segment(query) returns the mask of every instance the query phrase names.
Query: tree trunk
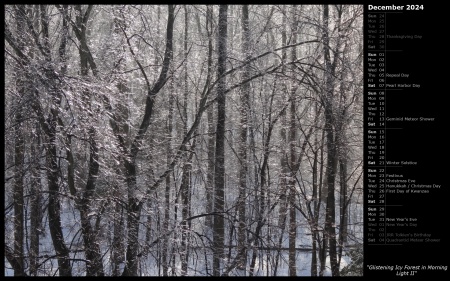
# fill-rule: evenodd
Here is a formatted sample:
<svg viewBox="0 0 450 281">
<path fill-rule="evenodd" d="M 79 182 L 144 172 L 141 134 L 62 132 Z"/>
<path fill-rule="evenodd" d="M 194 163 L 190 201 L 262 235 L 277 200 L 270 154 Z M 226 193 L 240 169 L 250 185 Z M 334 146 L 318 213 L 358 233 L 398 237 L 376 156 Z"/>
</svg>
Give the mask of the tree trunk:
<svg viewBox="0 0 450 281">
<path fill-rule="evenodd" d="M 347 192 L 348 186 L 347 181 L 348 171 L 347 173 L 348 163 L 348 142 L 345 131 L 348 123 L 348 113 L 347 88 L 344 83 L 347 72 L 347 68 L 340 71 L 340 99 L 337 131 L 339 143 L 338 144 L 338 160 L 340 176 L 340 214 L 339 227 L 338 250 L 338 264 L 340 264 L 344 245 L 347 241 L 348 219 L 348 197 Z M 345 43 L 342 57 L 343 63 L 347 63 L 348 57 L 348 45 Z M 339 25 L 341 19 L 342 9 L 339 9 Z M 340 31 L 341 28 L 337 29 Z"/>
<path fill-rule="evenodd" d="M 295 206 L 296 198 L 295 176 L 296 158 L 296 131 L 295 112 L 296 108 L 295 103 L 295 99 L 291 95 L 290 118 L 290 131 L 289 136 L 290 158 L 289 165 L 291 170 L 289 179 L 288 183 L 289 191 L 289 232 L 289 262 L 288 260 L 289 268 L 289 276 L 296 276 L 296 243 L 297 231 L 296 210 Z"/>
<path fill-rule="evenodd" d="M 247 260 L 246 241 L 246 209 L 245 202 L 247 186 L 248 161 L 247 158 L 247 146 L 248 118 L 250 102 L 249 95 L 250 97 L 250 83 L 248 82 L 243 84 L 241 88 L 240 129 L 239 153 L 238 158 L 240 159 L 241 167 L 239 174 L 239 184 L 238 207 L 238 242 L 237 251 L 239 256 L 238 259 L 238 264 L 237 268 L 241 271 L 239 275 L 241 276 L 245 276 L 245 272 Z M 243 16 L 242 23 L 243 34 L 242 39 L 243 42 L 242 47 L 242 52 L 245 56 L 244 60 L 247 61 L 250 59 L 250 43 L 249 16 L 248 5 L 242 5 L 242 12 Z M 241 80 L 246 81 L 250 76 L 250 64 L 248 64 L 244 69 Z"/>
<path fill-rule="evenodd" d="M 341 155 L 339 158 L 340 183 L 340 225 L 338 249 L 338 263 L 340 264 L 341 259 L 342 255 L 343 249 L 347 239 L 347 214 L 348 210 L 347 201 L 347 160 L 345 155 Z"/>
<path fill-rule="evenodd" d="M 334 90 L 333 88 L 334 66 L 331 61 L 329 46 L 328 24 L 329 14 L 328 5 L 324 5 L 323 8 L 323 39 L 324 43 L 325 75 L 325 127 L 327 143 L 327 160 L 326 175 L 327 195 L 326 218 L 325 226 L 328 242 L 329 240 L 329 251 L 332 275 L 335 276 L 339 276 L 339 267 L 337 261 L 337 252 L 335 217 L 335 181 L 337 166 L 337 136 L 335 133 L 335 121 L 333 109 L 334 104 L 333 95 Z"/>
<path fill-rule="evenodd" d="M 208 141 L 207 150 L 208 150 L 207 155 L 208 161 L 206 187 L 206 213 L 213 213 L 213 202 L 214 171 L 215 142 L 214 115 L 214 111 L 213 106 L 209 106 L 207 110 L 208 133 L 207 136 Z M 212 32 L 213 26 L 213 15 L 212 6 L 208 5 L 207 8 L 206 20 L 206 24 L 208 36 L 208 67 L 207 80 L 210 81 L 212 74 L 212 64 L 213 42 Z M 213 229 L 213 216 L 206 216 L 206 224 L 209 229 Z"/>
<path fill-rule="evenodd" d="M 323 191 L 324 179 L 323 180 L 324 174 L 324 149 L 323 149 L 325 142 L 325 137 L 326 133 L 325 130 L 322 130 L 322 133 L 320 145 L 320 161 L 319 178 L 318 182 L 319 184 L 318 189 L 319 195 L 317 207 L 316 211 L 314 215 L 315 219 L 315 223 L 318 227 L 319 219 L 319 215 L 322 201 L 327 202 L 323 199 L 324 195 L 322 191 Z M 322 240 L 320 237 L 319 231 L 317 231 L 317 238 L 319 249 L 319 261 L 320 263 L 319 276 L 323 276 L 325 270 L 326 264 L 326 253 L 327 247 L 326 243 L 327 243 L 325 229 L 322 233 Z"/>
<path fill-rule="evenodd" d="M 173 107 L 174 103 L 173 88 L 173 78 L 170 82 L 169 99 L 169 104 L 167 126 L 167 139 L 168 139 L 166 148 L 167 160 L 167 165 L 169 165 L 172 159 L 172 147 L 173 123 Z M 163 232 L 168 234 L 169 230 L 169 226 L 170 210 L 171 209 L 170 202 L 171 180 L 171 174 L 167 174 L 165 181 L 165 206 L 163 228 Z M 168 258 L 168 252 L 169 236 L 165 235 L 163 239 L 162 254 L 162 258 L 163 276 L 168 276 L 168 271 L 170 258 Z"/>
<path fill-rule="evenodd" d="M 278 243 L 278 251 L 277 253 L 275 271 L 278 267 L 279 258 L 281 253 L 282 242 L 286 225 L 287 211 L 287 203 L 288 203 L 286 194 L 288 183 L 287 177 L 289 172 L 287 154 L 288 156 L 287 145 L 287 134 L 286 129 L 288 126 L 286 115 L 286 111 L 283 111 L 280 116 L 281 122 L 280 134 L 282 146 L 280 163 L 281 167 L 280 178 L 280 203 L 278 219 L 278 226 L 280 230 L 279 238 Z M 287 42 L 287 34 L 286 27 L 287 23 L 286 9 L 283 5 L 282 28 L 281 34 L 282 40 L 282 46 L 286 46 Z M 285 101 L 288 90 L 287 89 L 286 81 L 282 81 L 281 90 L 282 100 Z M 285 63 L 287 59 L 286 49 L 282 49 L 282 63 Z M 283 66 L 281 71 L 283 75 L 285 72 L 285 66 Z M 276 276 L 276 270 L 275 273 Z"/>
<path fill-rule="evenodd" d="M 56 146 L 56 113 L 52 112 L 49 124 L 48 138 L 47 143 L 48 143 L 47 152 L 47 164 L 49 168 L 47 172 L 49 195 L 48 211 L 50 232 L 55 249 L 58 261 L 59 275 L 62 276 L 71 276 L 71 267 L 69 257 L 69 250 L 65 244 L 61 223 L 60 207 L 59 192 L 58 175 L 60 172 L 57 163 L 58 156 Z"/>
<path fill-rule="evenodd" d="M 166 147 L 167 160 L 167 165 L 169 165 L 172 157 L 171 153 L 171 149 L 173 114 L 173 110 L 174 98 L 171 90 L 173 87 L 173 79 L 170 83 L 169 98 L 169 105 L 167 125 L 167 139 L 168 139 Z M 168 234 L 169 230 L 170 209 L 171 209 L 170 203 L 171 181 L 171 176 L 172 175 L 168 174 L 165 179 L 165 206 L 163 226 L 163 232 Z M 165 235 L 163 239 L 162 252 L 162 258 L 163 276 L 168 276 L 168 271 L 170 258 L 168 256 L 168 252 L 169 236 Z"/>
<path fill-rule="evenodd" d="M 96 181 L 99 171 L 99 160 L 98 149 L 96 141 L 96 130 L 93 125 L 89 125 L 88 129 L 90 158 L 88 168 L 88 177 L 83 196 L 78 207 L 80 212 L 80 216 L 85 252 L 86 257 L 88 261 L 86 264 L 86 276 L 104 276 L 102 256 L 97 236 L 97 229 L 91 225 L 91 220 L 88 215 L 91 207 L 91 200 L 96 188 Z M 87 12 L 82 16 L 81 4 L 74 7 L 77 12 L 76 19 L 76 25 L 81 34 L 78 38 L 80 42 L 79 54 L 80 56 L 80 66 L 82 79 L 86 79 L 88 75 L 89 65 L 89 53 L 86 34 L 86 26 L 90 13 Z M 93 118 L 93 110 L 89 101 L 91 93 L 87 89 L 82 92 L 84 104 L 84 109 L 88 109 L 88 113 L 87 124 L 93 124 L 90 122 Z"/>
<path fill-rule="evenodd" d="M 291 170 L 288 185 L 289 183 L 289 256 L 289 276 L 296 276 L 296 245 L 297 231 L 296 210 L 295 206 L 296 198 L 295 176 L 298 164 L 296 158 L 297 157 L 296 146 L 297 131 L 296 124 L 296 105 L 295 92 L 299 85 L 293 85 L 290 91 L 290 119 L 289 140 L 290 158 L 289 165 Z M 292 44 L 297 44 L 297 33 L 296 6 L 292 4 L 291 10 L 292 18 L 291 22 Z M 291 61 L 297 61 L 296 51 L 296 47 L 291 48 Z"/>
<path fill-rule="evenodd" d="M 96 181 L 99 172 L 98 153 L 98 148 L 95 140 L 96 132 L 94 128 L 90 127 L 88 130 L 90 149 L 90 156 L 88 173 L 88 177 L 83 197 L 80 201 L 80 205 L 79 207 L 81 224 L 86 255 L 88 261 L 86 265 L 86 272 L 87 276 L 103 276 L 104 274 L 102 258 L 100 247 L 98 240 L 97 229 L 91 225 L 91 218 L 89 217 L 91 202 L 96 186 Z"/>
<path fill-rule="evenodd" d="M 181 251 L 180 255 L 181 265 L 181 276 L 187 276 L 188 260 L 188 246 L 187 242 L 189 233 L 187 220 L 189 207 L 190 181 L 191 173 L 191 156 L 188 160 L 188 152 L 185 150 L 184 156 L 184 160 L 182 171 L 182 179 L 180 188 L 182 209 L 181 236 Z M 183 127 L 183 135 L 187 135 L 188 117 L 187 111 L 188 103 L 188 32 L 189 28 L 188 13 L 187 5 L 184 5 L 185 18 L 184 27 L 184 56 L 185 60 L 184 62 L 185 66 L 184 73 L 184 94 L 183 117 L 184 122 Z"/>
<path fill-rule="evenodd" d="M 120 264 L 124 263 L 125 258 L 124 254 L 125 250 L 124 239 L 124 219 L 123 208 L 117 201 L 114 210 L 114 225 L 112 245 L 111 253 L 112 265 L 112 276 L 120 276 L 121 272 L 120 271 Z M 119 186 L 115 186 L 114 196 L 118 199 L 122 198 L 121 197 L 121 193 L 119 189 Z"/>
<path fill-rule="evenodd" d="M 24 276 L 25 273 L 24 268 L 24 211 L 24 183 L 23 185 L 24 169 L 23 165 L 24 159 L 24 141 L 23 126 L 24 126 L 21 106 L 19 104 L 16 109 L 15 118 L 16 125 L 14 134 L 15 140 L 14 172 L 15 176 L 13 197 L 14 199 L 14 255 L 20 268 L 16 268 L 14 272 L 14 276 Z M 19 92 L 23 93 L 25 89 L 20 89 L 19 85 Z"/>
<path fill-rule="evenodd" d="M 227 5 L 220 5 L 219 14 L 218 54 L 218 77 L 219 81 L 217 87 L 217 108 L 218 114 L 216 134 L 215 161 L 215 179 L 214 202 L 214 208 L 215 214 L 214 218 L 213 245 L 213 275 L 219 277 L 220 273 L 222 261 L 224 257 L 224 203 L 225 173 L 225 158 L 224 154 L 225 138 L 225 103 L 226 99 L 225 94 L 225 87 L 226 83 L 224 77 L 222 77 L 226 70 L 226 61 L 227 51 L 226 47 L 227 43 Z"/>
<path fill-rule="evenodd" d="M 318 226 L 319 214 L 321 203 L 321 169 L 319 172 L 318 162 L 323 162 L 319 158 L 319 150 L 323 151 L 322 148 L 322 144 L 318 142 L 317 130 L 314 135 L 314 141 L 313 164 L 312 171 L 313 191 L 312 195 L 313 205 L 313 215 L 311 219 L 312 245 L 311 273 L 311 276 L 317 276 L 318 274 L 317 268 L 318 264 L 317 256 L 317 252 L 319 252 L 319 258 L 320 256 L 320 240 Z M 315 107 L 315 114 L 317 118 L 319 114 L 318 105 L 316 102 Z M 321 167 L 323 166 L 321 163 Z"/>
<path fill-rule="evenodd" d="M 127 218 L 128 234 L 128 242 L 126 254 L 126 263 L 122 276 L 137 276 L 138 264 L 138 257 L 137 257 L 139 245 L 138 240 L 141 203 L 137 196 L 136 173 L 136 157 L 141 147 L 142 141 L 151 122 L 151 118 L 153 114 L 154 99 L 157 94 L 165 84 L 172 57 L 173 35 L 173 28 L 175 16 L 174 13 L 175 7 L 169 4 L 168 11 L 168 19 L 166 37 L 166 48 L 161 71 L 159 77 L 154 86 L 150 88 L 149 80 L 146 80 L 148 88 L 144 115 L 135 138 L 132 143 L 129 156 L 130 160 L 125 160 L 126 175 L 128 188 L 128 214 Z M 137 62 L 144 76 L 147 77 L 141 64 Z M 133 52 L 131 46 L 129 51 Z M 127 39 L 129 44 L 129 37 Z"/>
<path fill-rule="evenodd" d="M 31 154 L 33 158 L 32 176 L 31 185 L 31 193 L 30 216 L 30 254 L 29 252 L 30 260 L 30 276 L 36 276 L 38 268 L 39 244 L 39 236 L 41 232 L 41 221 L 42 217 L 41 206 L 41 194 L 42 186 L 41 188 L 40 163 L 40 153 L 39 153 L 41 146 L 41 137 L 39 125 L 40 124 L 36 123 L 36 136 L 32 138 L 31 150 Z"/>
<path fill-rule="evenodd" d="M 57 257 L 59 273 L 60 276 L 72 276 L 71 267 L 69 254 L 69 250 L 65 243 L 61 223 L 61 209 L 59 197 L 59 188 L 58 177 L 61 173 L 58 163 L 59 156 L 57 150 L 57 138 L 56 140 L 58 113 L 57 109 L 61 101 L 61 95 L 58 83 L 58 79 L 52 65 L 48 65 L 44 70 L 46 78 L 50 82 L 48 88 L 51 98 L 50 103 L 53 104 L 48 117 L 45 122 L 45 130 L 47 137 L 47 175 L 49 195 L 48 212 L 50 232 Z M 49 21 L 45 6 L 40 5 L 40 17 L 44 44 L 43 51 L 46 60 L 51 62 L 51 55 L 49 41 Z"/>
<path fill-rule="evenodd" d="M 120 276 L 121 272 L 120 265 L 124 263 L 125 259 L 124 226 L 125 228 L 124 217 L 124 209 L 118 200 L 122 200 L 124 194 L 119 185 L 115 183 L 114 187 L 113 195 L 115 199 L 113 221 L 113 231 L 111 255 L 112 271 L 112 276 Z M 131 141 L 130 137 L 129 114 L 130 89 L 127 85 L 127 81 L 118 75 L 118 80 L 116 84 L 116 87 L 119 92 L 119 99 L 125 101 L 124 103 L 118 103 L 116 112 L 117 132 L 123 138 L 125 147 L 129 147 Z M 121 62 L 124 56 L 118 52 L 116 53 L 117 59 L 117 71 L 125 71 L 125 66 Z M 118 37 L 120 29 L 119 20 L 117 16 L 113 22 L 113 35 Z M 115 170 L 117 174 L 123 175 L 124 173 L 120 166 L 115 166 Z M 112 155 L 118 163 L 121 160 L 119 155 Z"/>
<path fill-rule="evenodd" d="M 42 168 L 40 164 L 41 154 L 41 130 L 39 123 L 37 122 L 30 126 L 35 126 L 35 134 L 31 135 L 30 153 L 32 161 L 31 172 L 31 183 L 30 181 L 31 188 L 30 219 L 30 226 L 29 230 L 30 240 L 29 257 L 30 267 L 29 272 L 30 276 L 37 276 L 39 265 L 39 247 L 40 235 L 42 232 L 42 215 L 41 202 L 42 198 L 41 171 Z M 67 31 L 67 27 L 63 25 L 62 45 L 67 37 L 64 32 Z M 28 15 L 32 15 L 35 8 L 29 6 L 27 9 Z M 35 52 L 31 47 L 28 56 L 32 59 L 35 55 Z"/>
<path fill-rule="evenodd" d="M 25 276 L 24 257 L 24 184 L 23 180 L 24 176 L 24 149 L 25 142 L 23 130 L 24 122 L 23 123 L 22 105 L 17 102 L 16 101 L 14 134 L 14 186 L 13 190 L 14 206 L 14 255 L 17 262 L 17 267 L 14 268 L 14 276 Z M 27 91 L 27 83 L 25 75 L 19 71 L 16 72 L 16 81 L 17 91 L 21 101 L 24 99 Z M 17 31 L 20 33 L 24 32 L 25 24 L 26 11 L 24 5 L 18 5 L 15 10 Z M 25 47 L 25 43 L 23 37 L 19 35 L 19 47 L 23 49 Z"/>
</svg>

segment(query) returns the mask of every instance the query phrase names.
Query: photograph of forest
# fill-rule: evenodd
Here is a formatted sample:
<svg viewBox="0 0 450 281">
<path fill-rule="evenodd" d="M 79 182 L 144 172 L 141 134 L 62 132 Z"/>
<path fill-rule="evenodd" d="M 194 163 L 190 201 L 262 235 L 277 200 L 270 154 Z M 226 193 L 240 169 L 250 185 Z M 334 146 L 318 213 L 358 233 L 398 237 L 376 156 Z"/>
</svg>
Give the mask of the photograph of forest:
<svg viewBox="0 0 450 281">
<path fill-rule="evenodd" d="M 363 275 L 363 5 L 72 5 L 4 5 L 5 106 L 4 157 L 4 263 L 6 276 L 334 276 Z"/>
</svg>

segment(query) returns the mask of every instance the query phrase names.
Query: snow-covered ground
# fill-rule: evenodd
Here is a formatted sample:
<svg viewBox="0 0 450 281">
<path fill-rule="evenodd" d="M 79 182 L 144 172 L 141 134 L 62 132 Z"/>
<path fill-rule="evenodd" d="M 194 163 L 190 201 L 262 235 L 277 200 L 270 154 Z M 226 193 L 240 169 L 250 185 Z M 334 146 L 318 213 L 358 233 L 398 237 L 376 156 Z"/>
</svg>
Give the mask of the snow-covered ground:
<svg viewBox="0 0 450 281">
<path fill-rule="evenodd" d="M 69 200 L 63 200 L 61 216 L 66 245 L 72 250 L 71 259 L 84 259 L 83 244 L 78 212 Z M 199 241 L 193 241 L 194 248 L 189 252 L 188 276 L 207 276 L 212 274 L 212 254 L 209 249 L 205 251 L 204 245 Z M 38 261 L 43 262 L 40 268 L 41 276 L 57 275 L 57 259 L 46 259 L 45 256 L 55 255 L 49 231 L 46 213 L 43 220 L 44 231 L 40 237 L 40 257 L 44 256 Z M 275 268 L 275 258 L 278 253 L 274 250 L 260 250 L 256 259 L 255 276 L 272 276 Z M 162 276 L 162 267 L 157 255 L 158 246 L 154 246 L 146 257 L 140 259 L 140 276 Z M 297 276 L 311 276 L 311 252 L 306 250 L 298 250 L 296 256 Z M 297 238 L 296 245 L 300 248 L 311 248 L 311 235 L 306 225 L 302 224 L 297 230 Z M 288 250 L 281 250 L 277 268 L 277 276 L 288 276 Z M 106 276 L 111 274 L 110 253 L 106 242 L 109 238 L 102 237 L 105 245 L 101 245 Z M 72 272 L 73 276 L 82 276 L 86 274 L 84 262 L 73 262 Z M 349 232 L 362 241 L 363 225 L 360 223 L 349 226 Z M 169 268 L 169 274 L 181 276 L 181 266 L 179 254 L 175 254 L 175 266 Z M 205 233 L 203 218 L 192 222 L 192 229 L 200 233 Z M 13 276 L 14 272 L 5 257 L 5 276 Z M 10 246 L 13 239 L 13 229 L 5 233 L 5 242 Z M 362 222 L 362 211 L 350 210 L 355 214 L 354 221 Z M 341 269 L 350 262 L 350 258 L 344 254 L 340 265 Z M 330 264 L 328 256 L 325 276 L 331 276 Z M 286 232 L 282 244 L 285 249 L 289 246 Z M 247 261 L 247 271 L 249 271 L 252 251 L 249 251 Z M 171 245 L 177 246 L 180 242 L 178 237 L 171 241 Z M 238 270 L 232 270 L 229 275 L 239 275 Z M 145 240 L 145 231 L 141 231 L 140 239 Z M 232 248 L 231 257 L 235 257 L 234 248 Z M 353 207 L 357 209 L 363 207 L 358 204 Z M 225 269 L 229 263 L 225 261 L 224 265 Z M 227 255 L 229 248 L 224 248 Z M 5 230 L 10 228 L 7 224 Z M 267 234 L 262 232 L 262 236 Z"/>
</svg>

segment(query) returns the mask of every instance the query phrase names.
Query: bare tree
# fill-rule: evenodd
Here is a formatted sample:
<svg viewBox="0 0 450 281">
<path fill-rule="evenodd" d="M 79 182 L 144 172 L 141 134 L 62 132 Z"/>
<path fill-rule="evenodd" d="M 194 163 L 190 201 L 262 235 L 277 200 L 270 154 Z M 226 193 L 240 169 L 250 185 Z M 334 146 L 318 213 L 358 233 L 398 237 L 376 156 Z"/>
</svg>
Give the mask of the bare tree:
<svg viewBox="0 0 450 281">
<path fill-rule="evenodd" d="M 142 140 L 150 124 L 153 110 L 155 96 L 161 89 L 167 81 L 167 76 L 172 56 L 172 50 L 173 26 L 175 18 L 173 5 L 169 5 L 168 10 L 168 19 L 166 35 L 166 48 L 163 63 L 159 77 L 155 84 L 151 87 L 148 78 L 146 78 L 147 90 L 146 104 L 141 124 L 135 137 L 131 145 L 129 156 L 127 155 L 130 159 L 124 158 L 127 176 L 128 192 L 128 216 L 127 220 L 128 226 L 128 242 L 126 258 L 126 264 L 122 276 L 137 276 L 138 262 L 137 258 L 138 252 L 138 240 L 140 213 L 142 202 L 137 198 L 136 173 L 136 157 L 142 144 Z M 145 71 L 140 63 L 136 61 L 144 77 L 147 77 Z M 131 45 L 129 51 L 133 53 Z M 129 37 L 127 39 L 129 44 Z"/>
<path fill-rule="evenodd" d="M 239 257 L 239 262 L 238 269 L 243 271 L 243 275 L 245 276 L 245 271 L 247 262 L 246 239 L 246 206 L 245 202 L 246 198 L 247 182 L 248 167 L 247 152 L 248 143 L 247 139 L 248 131 L 248 116 L 250 112 L 249 108 L 250 104 L 250 83 L 244 83 L 241 89 L 240 130 L 240 139 L 239 156 L 241 167 L 239 174 L 239 184 L 238 207 L 239 224 L 238 227 L 238 247 L 237 249 Z M 242 5 L 242 28 L 243 32 L 242 39 L 242 52 L 244 55 L 246 61 L 250 59 L 250 41 L 249 18 L 249 10 L 248 5 Z M 242 80 L 245 81 L 250 77 L 250 64 L 247 64 L 242 75 Z"/>
<path fill-rule="evenodd" d="M 221 5 L 219 11 L 219 27 L 218 40 L 218 69 L 217 73 L 218 77 L 217 94 L 217 121 L 216 138 L 215 151 L 214 204 L 214 210 L 215 214 L 214 221 L 214 236 L 213 234 L 214 247 L 213 276 L 219 276 L 224 252 L 225 225 L 224 224 L 224 208 L 225 168 L 225 157 L 224 153 L 225 129 L 225 123 L 226 119 L 225 112 L 226 100 L 225 93 L 226 81 L 224 76 L 226 69 L 227 45 L 227 5 Z"/>
</svg>

